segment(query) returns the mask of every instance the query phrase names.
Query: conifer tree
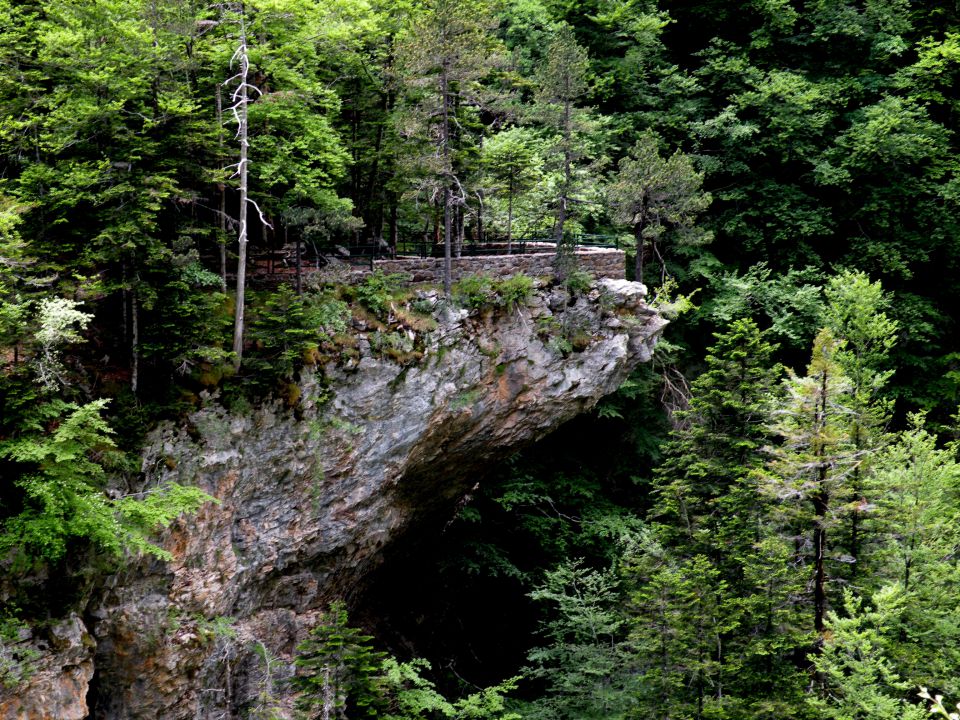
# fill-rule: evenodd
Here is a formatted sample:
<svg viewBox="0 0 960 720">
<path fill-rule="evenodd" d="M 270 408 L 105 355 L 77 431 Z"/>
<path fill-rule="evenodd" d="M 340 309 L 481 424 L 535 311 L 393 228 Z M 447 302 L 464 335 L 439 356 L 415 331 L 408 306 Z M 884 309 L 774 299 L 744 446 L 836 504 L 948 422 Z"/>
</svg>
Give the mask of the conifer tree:
<svg viewBox="0 0 960 720">
<path fill-rule="evenodd" d="M 577 196 L 583 185 L 579 167 L 590 155 L 590 143 L 587 136 L 592 129 L 590 113 L 579 107 L 589 88 L 589 56 L 585 48 L 578 44 L 572 28 L 564 23 L 556 32 L 547 50 L 546 57 L 537 74 L 534 112 L 551 132 L 556 134 L 556 145 L 553 153 L 559 164 L 559 177 L 554 200 L 555 210 L 553 233 L 558 260 L 563 256 L 565 228 L 575 205 L 584 199 Z"/>
<path fill-rule="evenodd" d="M 870 607 L 848 590 L 844 595 L 843 614 L 830 610 L 825 624 L 829 632 L 820 654 L 812 658 L 814 666 L 823 679 L 825 692 L 808 695 L 808 702 L 824 720 L 845 720 L 861 718 L 865 720 L 922 720 L 929 713 L 909 701 L 910 690 L 916 687 L 912 681 L 907 681 L 888 655 L 888 638 L 897 617 L 903 610 L 905 598 L 897 587 L 887 587 L 872 597 Z"/>
<path fill-rule="evenodd" d="M 751 475 L 763 462 L 763 448 L 770 440 L 769 425 L 781 369 L 772 360 L 776 346 L 769 343 L 752 319 L 735 320 L 723 333 L 717 333 L 706 357 L 706 369 L 692 384 L 689 408 L 678 414 L 679 429 L 673 432 L 664 450 L 664 460 L 658 469 L 655 484 L 656 503 L 652 515 L 663 527 L 664 536 L 690 556 L 701 553 L 713 557 L 727 556 L 735 564 L 754 540 L 753 527 L 760 507 Z"/>
<path fill-rule="evenodd" d="M 704 244 L 712 238 L 711 233 L 695 226 L 696 217 L 708 207 L 712 200 L 710 194 L 702 191 L 703 174 L 696 171 L 690 159 L 678 150 L 667 159 L 660 156 L 656 134 L 649 130 L 641 135 L 628 156 L 620 161 L 618 172 L 607 189 L 607 197 L 613 211 L 613 218 L 616 223 L 630 227 L 633 231 L 636 244 L 635 275 L 638 282 L 643 282 L 646 247 L 650 241 L 653 257 L 659 260 L 662 283 L 666 280 L 664 253 L 658 244 L 672 235 L 676 246 L 692 246 Z"/>
<path fill-rule="evenodd" d="M 841 345 L 830 329 L 822 329 L 814 342 L 811 361 L 804 378 L 794 374 L 786 381 L 787 399 L 785 406 L 778 414 L 775 429 L 782 442 L 777 448 L 766 479 L 765 491 L 778 501 L 784 513 L 784 531 L 789 535 L 807 538 L 798 547 L 796 562 L 811 565 L 812 609 L 813 630 L 822 636 L 829 603 L 828 588 L 832 573 L 831 562 L 849 561 L 849 556 L 831 556 L 832 533 L 838 526 L 838 520 L 851 498 L 851 479 L 865 456 L 854 444 L 851 430 L 857 423 L 851 392 L 851 383 L 836 358 Z"/>
<path fill-rule="evenodd" d="M 569 561 L 547 572 L 544 583 L 529 594 L 533 600 L 551 603 L 552 618 L 542 624 L 541 633 L 546 644 L 533 648 L 527 656 L 531 664 L 527 671 L 530 677 L 544 681 L 547 689 L 544 697 L 534 704 L 524 716 L 537 719 L 560 718 L 606 719 L 621 718 L 634 703 L 634 674 L 631 665 L 633 654 L 626 639 L 625 618 L 619 608 L 620 600 L 619 582 L 615 570 L 597 571 L 584 567 L 581 561 Z"/>
<path fill-rule="evenodd" d="M 466 192 L 455 162 L 456 135 L 463 127 L 457 120 L 457 109 L 484 104 L 484 92 L 479 84 L 496 63 L 498 47 L 492 32 L 498 23 L 489 0 L 428 0 L 414 16 L 398 48 L 398 63 L 405 86 L 408 113 L 400 112 L 401 133 L 424 148 L 416 151 L 417 163 L 426 170 L 430 194 L 439 196 L 443 214 L 444 261 L 444 292 L 450 296 L 453 223 L 456 207 L 466 203 Z"/>
<path fill-rule="evenodd" d="M 889 368 L 890 353 L 896 342 L 897 323 L 885 314 L 890 303 L 879 282 L 871 283 L 864 272 L 845 271 L 830 279 L 825 289 L 826 301 L 824 313 L 824 322 L 843 343 L 836 351 L 836 360 L 850 380 L 850 397 L 853 412 L 850 430 L 853 447 L 863 460 L 854 467 L 851 479 L 851 504 L 849 508 L 849 533 L 848 548 L 851 561 L 849 565 L 851 578 L 856 578 L 860 559 L 862 510 L 871 500 L 863 494 L 863 477 L 868 474 L 870 462 L 883 440 L 883 430 L 888 422 L 892 403 L 881 395 L 893 372 Z"/>
<path fill-rule="evenodd" d="M 724 697 L 731 695 L 731 688 L 726 685 L 722 665 L 726 660 L 724 635 L 730 628 L 727 604 L 729 589 L 712 561 L 701 554 L 690 558 L 676 557 L 652 544 L 627 561 L 626 568 L 634 588 L 630 595 L 631 632 L 630 637 L 639 681 L 637 691 L 641 717 L 663 720 L 677 716 L 694 718 L 715 717 Z"/>
<path fill-rule="evenodd" d="M 516 197 L 530 189 L 542 174 L 539 164 L 542 160 L 540 154 L 542 143 L 537 140 L 528 129 L 520 127 L 512 127 L 493 136 L 483 144 L 482 157 L 487 173 L 495 184 L 495 192 L 505 194 L 507 199 L 506 228 L 507 254 L 512 252 L 514 209 Z"/>
<path fill-rule="evenodd" d="M 960 577 L 956 558 L 960 543 L 960 470 L 955 447 L 940 447 L 936 437 L 924 428 L 925 414 L 910 416 L 908 428 L 897 434 L 877 456 L 869 473 L 864 478 L 864 491 L 870 502 L 863 515 L 864 543 L 862 557 L 863 569 L 856 583 L 867 591 L 879 593 L 895 587 L 903 599 L 889 619 L 887 654 L 902 676 L 918 684 L 933 684 L 953 695 L 960 693 L 960 682 L 955 669 L 960 666 L 960 621 L 955 614 L 956 590 Z"/>
<path fill-rule="evenodd" d="M 772 440 L 770 424 L 777 407 L 777 386 L 782 369 L 772 361 L 775 348 L 751 319 L 733 321 L 708 351 L 705 371 L 692 383 L 689 409 L 678 414 L 679 427 L 670 435 L 654 480 L 655 504 L 649 515 L 659 541 L 633 560 L 634 631 L 645 652 L 666 654 L 659 670 L 652 665 L 645 671 L 649 682 L 661 685 L 648 699 L 652 707 L 669 706 L 692 717 L 715 717 L 717 712 L 729 712 L 731 717 L 752 717 L 751 701 L 786 707 L 802 685 L 788 659 L 798 642 L 794 613 L 788 600 L 803 585 L 789 567 L 790 549 L 774 531 L 772 501 L 760 491 L 758 475 L 766 460 L 766 448 Z M 658 626 L 649 618 L 659 616 Z"/>
<path fill-rule="evenodd" d="M 294 683 L 302 693 L 298 702 L 298 707 L 306 718 L 347 718 L 348 709 L 352 717 L 377 717 L 381 699 L 374 679 L 381 671 L 385 654 L 374 650 L 371 643 L 372 638 L 349 625 L 345 604 L 336 601 L 330 607 L 324 622 L 316 626 L 305 641 L 298 646 L 297 666 L 299 671 Z"/>
</svg>

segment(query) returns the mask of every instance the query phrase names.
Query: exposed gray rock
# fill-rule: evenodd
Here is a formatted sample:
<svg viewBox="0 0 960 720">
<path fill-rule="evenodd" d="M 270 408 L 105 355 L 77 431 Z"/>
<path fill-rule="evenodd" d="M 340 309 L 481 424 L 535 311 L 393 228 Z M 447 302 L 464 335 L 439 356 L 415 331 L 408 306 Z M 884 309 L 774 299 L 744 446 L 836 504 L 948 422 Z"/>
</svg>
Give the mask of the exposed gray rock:
<svg viewBox="0 0 960 720">
<path fill-rule="evenodd" d="M 173 528 L 163 542 L 175 558 L 169 563 L 155 562 L 119 578 L 91 614 L 97 645 L 96 717 L 167 719 L 241 717 L 276 679 L 290 673 L 293 650 L 331 599 L 350 596 L 382 558 L 382 550 L 415 524 L 435 523 L 438 530 L 489 464 L 536 440 L 615 390 L 637 364 L 648 359 L 665 321 L 643 303 L 643 287 L 624 281 L 602 281 L 578 299 L 537 292 L 525 308 L 471 313 L 438 306 L 439 327 L 427 334 L 423 359 L 405 368 L 372 352 L 370 342 L 358 342 L 361 358 L 302 374 L 296 408 L 275 400 L 237 416 L 212 401 L 191 416 L 189 426 L 166 424 L 152 433 L 144 453 L 144 471 L 150 482 L 195 483 L 219 499 Z M 290 698 L 278 691 L 278 712 L 289 711 Z M 271 663 L 252 651 L 260 643 L 276 661 Z M 575 351 L 564 339 L 574 334 L 581 339 Z"/>
</svg>

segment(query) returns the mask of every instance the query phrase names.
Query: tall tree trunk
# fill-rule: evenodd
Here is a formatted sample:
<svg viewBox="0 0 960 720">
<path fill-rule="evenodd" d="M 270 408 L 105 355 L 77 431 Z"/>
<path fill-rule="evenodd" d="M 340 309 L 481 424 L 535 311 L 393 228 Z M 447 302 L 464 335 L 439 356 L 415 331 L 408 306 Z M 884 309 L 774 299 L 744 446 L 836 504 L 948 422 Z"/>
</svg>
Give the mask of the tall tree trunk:
<svg viewBox="0 0 960 720">
<path fill-rule="evenodd" d="M 572 176 L 572 101 L 566 100 L 564 104 L 564 176 L 555 231 L 555 275 L 561 279 L 565 279 L 570 269 L 563 238 L 568 214 L 568 207 Z"/>
<path fill-rule="evenodd" d="M 824 440 L 820 438 L 814 454 L 819 458 L 817 469 L 817 491 L 812 500 L 814 507 L 814 528 L 813 543 L 815 555 L 814 600 L 814 630 L 822 637 L 818 642 L 818 648 L 822 643 L 822 638 L 826 608 L 826 582 L 825 559 L 827 536 L 826 524 L 830 499 L 827 483 L 828 467 L 825 456 Z M 826 433 L 828 405 L 828 374 L 825 369 L 820 376 L 820 394 L 814 431 L 821 436 Z"/>
<path fill-rule="evenodd" d="M 829 503 L 829 496 L 824 488 L 813 499 L 815 515 L 815 523 L 813 541 L 815 556 L 814 605 L 814 626 L 817 633 L 822 635 L 824 628 L 824 620 L 826 609 L 826 599 L 825 584 L 826 580 L 825 565 L 825 558 L 827 535 L 825 524 Z M 825 484 L 826 467 L 822 467 L 819 472 L 823 478 L 819 481 L 822 488 Z"/>
<path fill-rule="evenodd" d="M 227 264 L 226 241 L 227 234 L 226 211 L 226 184 L 221 182 L 219 186 L 219 219 L 220 235 L 218 239 L 220 262 L 221 292 L 227 294 Z M 218 129 L 218 161 L 222 163 L 223 154 L 223 125 L 222 102 L 222 87 L 218 85 L 216 91 L 216 109 Z"/>
<path fill-rule="evenodd" d="M 452 293 L 452 269 L 451 246 L 451 227 L 452 223 L 451 212 L 451 192 L 449 186 L 444 189 L 444 267 L 443 282 L 445 295 L 449 298 Z"/>
<path fill-rule="evenodd" d="M 508 189 L 508 207 L 507 230 L 507 255 L 512 254 L 512 226 L 513 212 L 514 190 L 514 176 L 512 172 L 511 174 Z"/>
<path fill-rule="evenodd" d="M 455 244 L 455 254 L 457 258 L 461 258 L 462 254 L 464 239 L 465 214 L 463 205 L 457 205 L 454 209 L 454 218 L 455 226 L 454 230 Z"/>
<path fill-rule="evenodd" d="M 375 189 L 383 185 L 379 182 L 381 161 L 381 155 L 386 123 L 381 121 L 378 125 L 374 143 L 372 159 L 360 210 L 360 217 L 367 218 L 370 226 L 375 228 L 375 236 L 380 238 L 380 233 L 376 228 L 382 227 L 383 215 L 383 196 L 381 192 L 378 211 L 373 211 Z M 390 110 L 392 102 L 390 93 L 384 92 L 381 95 L 380 110 L 385 117 Z"/>
<path fill-rule="evenodd" d="M 444 179 L 444 294 L 449 298 L 452 293 L 451 227 L 452 221 L 451 214 L 452 194 L 450 185 L 452 170 L 450 163 L 450 121 L 449 114 L 450 106 L 448 68 L 446 59 L 440 78 L 442 101 L 442 153 L 444 164 L 444 171 L 447 176 Z"/>
<path fill-rule="evenodd" d="M 128 326 L 129 328 L 128 313 L 129 291 L 127 280 L 127 269 L 125 260 L 121 260 L 121 266 L 122 288 L 121 292 L 122 320 L 122 340 L 125 345 L 128 338 Z"/>
<path fill-rule="evenodd" d="M 635 278 L 637 282 L 643 284 L 645 246 L 645 240 L 643 236 L 643 223 L 638 223 L 635 227 L 636 248 L 635 271 Z"/>
<path fill-rule="evenodd" d="M 240 4 L 240 43 L 236 56 L 240 61 L 239 86 L 233 95 L 234 109 L 238 124 L 238 138 L 240 142 L 240 160 L 238 165 L 240 201 L 239 218 L 237 282 L 233 343 L 234 368 L 239 370 L 242 362 L 244 335 L 244 324 L 246 267 L 248 234 L 248 107 L 249 98 L 248 89 L 249 59 L 247 46 L 244 4 Z"/>
<path fill-rule="evenodd" d="M 137 286 L 139 279 L 136 275 L 135 280 L 131 294 L 131 319 L 132 323 L 131 344 L 131 390 L 135 395 L 138 391 L 139 373 L 139 309 L 137 297 Z"/>
<path fill-rule="evenodd" d="M 484 212 L 483 192 L 478 190 L 477 198 L 478 196 L 477 219 L 477 240 L 478 244 L 484 244 L 484 223 L 483 218 Z"/>
<path fill-rule="evenodd" d="M 863 483 L 859 463 L 853 470 L 851 486 L 854 501 L 851 513 L 850 554 L 852 558 L 850 580 L 852 584 L 855 580 L 858 574 L 860 555 L 860 524 L 861 518 L 860 503 L 863 498 Z M 854 449 L 859 454 L 865 450 L 867 442 L 864 429 L 859 422 L 855 420 L 853 430 Z M 859 397 L 858 387 L 854 389 L 854 397 Z"/>
<path fill-rule="evenodd" d="M 389 195 L 389 219 L 388 242 L 391 248 L 393 254 L 395 257 L 397 253 L 398 237 L 398 216 L 397 199 L 395 193 L 390 192 Z"/>
</svg>

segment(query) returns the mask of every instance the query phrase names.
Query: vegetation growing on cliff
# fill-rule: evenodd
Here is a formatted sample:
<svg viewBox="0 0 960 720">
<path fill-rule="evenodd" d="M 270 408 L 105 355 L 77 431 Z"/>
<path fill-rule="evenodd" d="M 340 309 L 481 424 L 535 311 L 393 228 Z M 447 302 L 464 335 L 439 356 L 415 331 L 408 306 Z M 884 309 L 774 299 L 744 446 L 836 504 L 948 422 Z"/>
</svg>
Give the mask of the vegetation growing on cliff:
<svg viewBox="0 0 960 720">
<path fill-rule="evenodd" d="M 307 270 L 351 248 L 393 252 L 414 241 L 450 259 L 471 242 L 553 240 L 558 249 L 578 233 L 618 236 L 634 276 L 693 295 L 699 304 L 677 320 L 655 358 L 592 415 L 499 468 L 447 531 L 449 552 L 425 548 L 423 566 L 395 571 L 420 578 L 404 600 L 449 637 L 414 636 L 448 690 L 456 673 L 492 684 L 521 672 L 514 711 L 532 718 L 912 718 L 918 713 L 917 683 L 960 697 L 960 625 L 955 616 L 960 498 L 955 407 L 960 395 L 960 341 L 952 313 L 960 303 L 960 176 L 954 87 L 960 72 L 960 10 L 947 0 L 698 0 L 476 1 L 260 0 L 222 5 L 189 0 L 0 0 L 0 589 L 5 605 L 1 643 L 16 643 L 14 629 L 85 604 L 97 573 L 138 551 L 163 557 L 155 532 L 208 499 L 194 488 L 146 488 L 131 452 L 157 417 L 181 414 L 213 387 L 238 407 L 249 394 L 281 393 L 296 406 L 290 383 L 304 365 L 357 359 L 345 332 L 350 324 L 370 326 L 375 353 L 408 364 L 422 351 L 396 329 L 430 330 L 432 304 L 380 274 L 348 289 L 307 281 Z M 531 293 L 531 280 L 469 277 L 454 285 L 447 270 L 446 293 L 467 307 L 514 309 Z M 243 235 L 254 263 L 290 268 L 291 286 L 241 288 Z M 381 667 L 397 686 L 429 692 L 423 665 Z M 378 635 L 389 644 L 409 631 L 384 609 Z M 577 332 L 543 326 L 562 353 L 577 349 Z M 567 267 L 563 281 L 571 295 L 589 288 L 589 278 Z M 22 675 L 19 656 L 2 645 L 5 678 Z M 491 605 L 503 607 L 505 630 L 482 621 Z M 439 704 L 407 713 L 444 713 L 460 704 L 430 695 Z M 44 582 L 71 590 L 45 595 Z"/>
</svg>

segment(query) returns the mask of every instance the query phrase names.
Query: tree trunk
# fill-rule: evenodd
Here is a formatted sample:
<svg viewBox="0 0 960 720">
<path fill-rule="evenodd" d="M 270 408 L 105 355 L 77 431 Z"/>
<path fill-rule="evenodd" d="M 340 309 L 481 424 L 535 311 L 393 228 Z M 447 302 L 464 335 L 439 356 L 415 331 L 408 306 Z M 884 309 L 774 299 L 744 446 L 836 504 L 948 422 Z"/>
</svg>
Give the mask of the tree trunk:
<svg viewBox="0 0 960 720">
<path fill-rule="evenodd" d="M 238 166 L 240 189 L 237 283 L 233 342 L 234 368 L 239 371 L 242 361 L 244 334 L 245 287 L 248 234 L 248 108 L 248 86 L 249 60 L 246 41 L 245 9 L 242 3 L 240 9 L 240 44 L 237 54 L 241 67 L 239 76 L 240 82 L 238 89 L 233 94 L 234 105 L 238 122 L 238 136 L 240 143 L 240 160 Z"/>
<path fill-rule="evenodd" d="M 381 151 L 383 144 L 386 122 L 379 122 L 375 137 L 371 163 L 360 209 L 360 216 L 368 219 L 369 225 L 375 229 L 374 234 L 379 238 L 380 232 L 376 229 L 382 226 L 383 212 L 383 195 L 380 196 L 379 208 L 375 213 L 372 209 L 374 204 L 373 200 L 375 189 L 383 185 L 379 182 L 381 161 Z M 380 110 L 385 117 L 389 112 L 392 104 L 390 94 L 384 91 L 381 95 Z"/>
<path fill-rule="evenodd" d="M 220 235 L 218 239 L 220 262 L 221 292 L 227 294 L 227 268 L 226 237 L 227 233 L 226 224 L 226 183 L 219 183 L 219 219 Z M 222 162 L 223 154 L 223 133 L 222 94 L 221 86 L 217 84 L 216 95 L 216 109 L 218 129 L 218 161 Z"/>
<path fill-rule="evenodd" d="M 452 222 L 451 213 L 451 192 L 448 187 L 444 189 L 444 275 L 443 279 L 444 285 L 444 294 L 449 298 L 452 293 L 452 269 L 451 246 L 451 226 Z"/>
<path fill-rule="evenodd" d="M 514 180 L 513 173 L 511 173 L 508 189 L 508 207 L 507 230 L 507 255 L 512 254 L 512 227 L 514 191 Z"/>
<path fill-rule="evenodd" d="M 446 59 L 440 78 L 442 101 L 442 153 L 444 164 L 444 195 L 444 294 L 449 298 L 452 293 L 451 229 L 451 211 L 452 195 L 450 186 L 452 170 L 450 166 L 450 121 L 449 114 L 450 106 L 448 68 Z"/>
<path fill-rule="evenodd" d="M 477 198 L 478 196 L 477 219 L 477 240 L 478 244 L 484 244 L 484 235 L 483 212 L 484 208 L 483 195 L 482 191 L 478 191 Z"/>
<path fill-rule="evenodd" d="M 559 202 L 558 217 L 555 232 L 556 251 L 558 258 L 561 252 L 561 248 L 568 211 L 568 205 L 572 174 L 572 151 L 571 147 L 572 135 L 571 121 L 572 117 L 572 102 L 568 99 L 564 104 L 564 179 Z"/>
<path fill-rule="evenodd" d="M 635 227 L 636 248 L 635 271 L 635 278 L 637 282 L 643 284 L 645 246 L 645 240 L 643 236 L 643 223 L 638 223 Z"/>
<path fill-rule="evenodd" d="M 394 258 L 397 254 L 398 236 L 398 219 L 397 200 L 394 193 L 390 193 L 389 197 L 390 205 L 388 240 Z"/>
<path fill-rule="evenodd" d="M 135 395 L 138 389 L 139 369 L 139 313 L 137 295 L 137 280 L 136 278 L 131 294 L 131 319 L 132 323 L 131 344 L 131 390 Z"/>
<path fill-rule="evenodd" d="M 825 526 L 827 513 L 829 506 L 829 496 L 824 489 L 813 498 L 815 513 L 815 525 L 813 539 L 815 558 L 814 603 L 814 626 L 817 633 L 822 635 L 824 628 L 824 619 L 826 610 L 825 573 L 825 557 L 827 534 Z M 826 467 L 820 470 L 821 475 L 826 475 Z M 821 488 L 826 480 L 821 480 Z"/>
<path fill-rule="evenodd" d="M 828 465 L 824 456 L 826 451 L 821 437 L 815 450 L 815 454 L 819 459 L 817 470 L 817 491 L 812 500 L 814 507 L 814 528 L 813 543 L 815 555 L 814 600 L 814 629 L 822 638 L 826 605 L 826 589 L 825 557 L 827 537 L 826 524 L 830 499 L 827 483 Z M 827 426 L 828 390 L 828 374 L 825 370 L 821 373 L 820 386 L 820 396 L 815 421 L 815 436 L 824 434 Z M 822 643 L 822 639 L 818 643 L 818 648 Z"/>
<path fill-rule="evenodd" d="M 863 499 L 861 474 L 859 464 L 853 470 L 851 486 L 853 496 L 855 500 L 851 514 L 850 554 L 852 558 L 850 580 L 851 584 L 857 579 L 860 553 L 860 515 L 859 504 Z M 859 422 L 855 420 L 853 431 L 854 449 L 859 453 L 865 450 L 866 444 L 865 434 Z M 854 391 L 855 398 L 859 396 L 858 387 Z"/>
<path fill-rule="evenodd" d="M 465 215 L 463 205 L 458 205 L 454 210 L 455 231 L 454 235 L 455 239 L 455 254 L 457 258 L 461 258 L 464 241 L 464 237 Z"/>
<path fill-rule="evenodd" d="M 564 104 L 564 177 L 559 204 L 557 221 L 555 231 L 555 254 L 554 273 L 560 280 L 565 279 L 570 269 L 564 245 L 564 232 L 568 214 L 569 195 L 571 190 L 572 172 L 572 101 L 568 99 Z"/>
</svg>

